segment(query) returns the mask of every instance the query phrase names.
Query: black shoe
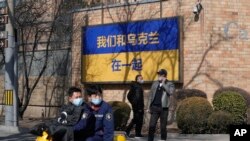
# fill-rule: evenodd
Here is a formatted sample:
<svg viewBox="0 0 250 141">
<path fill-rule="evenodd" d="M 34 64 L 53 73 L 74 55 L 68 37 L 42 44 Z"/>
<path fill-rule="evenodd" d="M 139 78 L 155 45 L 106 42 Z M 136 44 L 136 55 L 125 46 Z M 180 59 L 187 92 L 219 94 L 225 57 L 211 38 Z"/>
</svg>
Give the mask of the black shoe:
<svg viewBox="0 0 250 141">
<path fill-rule="evenodd" d="M 143 135 L 139 134 L 134 136 L 140 138 L 141 137 L 145 137 Z"/>
<path fill-rule="evenodd" d="M 130 137 L 130 131 L 125 130 L 127 131 L 125 131 L 127 137 Z"/>
<path fill-rule="evenodd" d="M 40 123 L 36 125 L 30 129 L 30 133 L 37 136 L 42 136 L 44 131 L 47 131 L 48 130 L 48 126 L 44 123 Z"/>
</svg>

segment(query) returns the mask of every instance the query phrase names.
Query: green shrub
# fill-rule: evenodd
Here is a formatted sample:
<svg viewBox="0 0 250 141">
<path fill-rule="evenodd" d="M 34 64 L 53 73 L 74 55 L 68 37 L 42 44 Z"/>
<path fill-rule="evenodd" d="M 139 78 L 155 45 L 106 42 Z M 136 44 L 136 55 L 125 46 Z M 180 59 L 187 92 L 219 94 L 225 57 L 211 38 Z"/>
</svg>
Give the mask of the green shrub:
<svg viewBox="0 0 250 141">
<path fill-rule="evenodd" d="M 247 110 L 246 114 L 247 112 L 247 121 L 246 119 L 247 124 L 250 124 L 250 107 L 248 107 Z"/>
<path fill-rule="evenodd" d="M 216 91 L 215 90 L 214 97 L 215 97 L 222 93 L 222 92 L 229 91 L 238 93 L 243 96 L 246 101 L 248 107 L 249 105 L 250 107 L 250 94 L 246 91 L 240 88 L 234 87 L 230 87 L 232 86 L 228 87 L 225 87 L 221 88 Z"/>
<path fill-rule="evenodd" d="M 130 116 L 131 109 L 129 105 L 127 103 L 119 101 L 112 101 L 108 102 L 112 107 L 113 112 L 114 116 L 114 122 L 115 130 L 125 130 L 127 122 Z"/>
<path fill-rule="evenodd" d="M 199 97 L 190 97 L 181 101 L 179 106 L 177 110 L 176 117 L 177 124 L 179 129 L 181 129 L 183 133 L 188 133 L 188 134 L 192 133 L 196 134 L 201 133 L 206 133 L 207 127 L 207 120 L 213 110 L 211 105 L 207 100 L 207 99 Z"/>
<path fill-rule="evenodd" d="M 220 94 L 214 97 L 213 101 L 212 101 L 214 108 L 215 111 L 220 111 L 218 110 L 226 111 L 232 114 L 232 116 L 234 120 L 233 124 L 239 125 L 237 124 L 243 124 L 245 121 L 246 117 L 246 113 L 247 107 L 245 99 L 239 94 L 235 92 L 227 91 L 225 91 Z"/>
<path fill-rule="evenodd" d="M 232 115 L 228 112 L 222 111 L 216 111 L 214 112 L 210 115 L 208 119 L 208 123 L 209 133 L 216 134 L 229 133 L 229 130 L 228 129 L 230 124 L 232 124 L 234 119 L 233 119 Z"/>
<path fill-rule="evenodd" d="M 207 98 L 207 94 L 204 92 L 200 90 L 196 89 L 179 89 L 181 90 L 177 90 L 175 94 L 174 93 L 174 97 L 178 100 L 176 101 L 180 101 L 189 97 L 200 97 Z"/>
</svg>

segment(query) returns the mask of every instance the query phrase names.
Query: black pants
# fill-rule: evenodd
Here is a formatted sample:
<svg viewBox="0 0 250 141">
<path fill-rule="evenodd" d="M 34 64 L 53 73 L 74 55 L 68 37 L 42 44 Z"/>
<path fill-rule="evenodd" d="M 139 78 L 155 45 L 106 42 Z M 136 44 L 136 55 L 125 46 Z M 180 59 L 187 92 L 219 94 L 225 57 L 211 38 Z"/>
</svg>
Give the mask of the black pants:
<svg viewBox="0 0 250 141">
<path fill-rule="evenodd" d="M 134 125 L 136 125 L 135 128 L 135 135 L 138 136 L 136 135 L 141 135 L 141 131 L 143 123 L 143 121 L 144 111 L 142 110 L 137 110 L 133 109 L 133 118 L 128 126 L 126 130 L 126 132 L 130 132 Z"/>
<path fill-rule="evenodd" d="M 168 110 L 169 112 L 168 108 L 164 108 L 152 106 L 150 109 L 151 113 L 150 121 L 149 124 L 148 141 L 153 141 L 154 139 L 154 134 L 155 132 L 158 119 L 160 118 L 160 124 L 161 136 L 161 140 L 166 140 L 167 138 L 167 129 L 166 129 L 168 118 Z"/>
<path fill-rule="evenodd" d="M 50 126 L 50 132 L 52 135 L 53 141 L 74 141 L 74 134 L 73 129 L 72 127 L 62 126 Z"/>
</svg>

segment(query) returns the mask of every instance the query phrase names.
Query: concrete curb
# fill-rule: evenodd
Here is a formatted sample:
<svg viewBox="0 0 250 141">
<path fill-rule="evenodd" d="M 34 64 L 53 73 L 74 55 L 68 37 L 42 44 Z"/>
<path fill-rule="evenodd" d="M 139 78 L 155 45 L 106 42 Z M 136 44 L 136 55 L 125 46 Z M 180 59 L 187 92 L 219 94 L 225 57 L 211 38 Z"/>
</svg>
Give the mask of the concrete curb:
<svg viewBox="0 0 250 141">
<path fill-rule="evenodd" d="M 229 134 L 184 134 L 172 133 L 168 133 L 168 136 L 167 141 L 229 141 Z M 127 138 L 127 141 L 146 141 L 147 139 L 147 137 L 143 137 L 139 138 Z M 155 137 L 155 139 L 156 141 L 160 141 L 160 135 L 157 134 Z"/>
<path fill-rule="evenodd" d="M 206 138 L 211 140 L 216 139 L 225 138 L 229 138 L 229 134 L 186 134 L 172 133 L 168 133 L 168 138 L 177 139 L 188 139 L 186 138 L 191 139 L 195 139 L 197 140 Z"/>
<path fill-rule="evenodd" d="M 29 132 L 29 129 L 25 128 L 10 126 L 0 125 L 0 132 L 10 133 L 15 134 L 21 133 L 25 133 Z"/>
<path fill-rule="evenodd" d="M 172 133 L 168 133 L 168 140 L 173 141 L 171 140 L 177 141 L 175 140 L 186 141 L 229 141 L 229 134 L 188 134 Z M 117 135 L 120 134 L 125 136 L 127 139 L 127 141 L 143 141 L 147 140 L 147 136 L 145 136 L 140 138 L 132 137 L 128 137 L 125 132 L 121 131 L 115 131 L 116 136 Z M 156 141 L 158 139 L 159 141 L 160 135 L 158 134 L 156 135 L 155 136 Z"/>
</svg>

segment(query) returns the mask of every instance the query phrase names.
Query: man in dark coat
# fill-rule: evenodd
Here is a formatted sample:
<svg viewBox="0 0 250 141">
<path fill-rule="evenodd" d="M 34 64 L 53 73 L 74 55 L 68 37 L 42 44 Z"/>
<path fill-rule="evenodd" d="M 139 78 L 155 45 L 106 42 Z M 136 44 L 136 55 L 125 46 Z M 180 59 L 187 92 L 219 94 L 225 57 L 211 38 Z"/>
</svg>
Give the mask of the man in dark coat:
<svg viewBox="0 0 250 141">
<path fill-rule="evenodd" d="M 32 133 L 37 135 L 41 135 L 41 132 L 46 130 L 53 139 L 53 141 L 84 141 L 88 134 L 91 130 L 94 124 L 90 124 L 95 120 L 93 115 L 89 110 L 88 105 L 84 103 L 81 92 L 81 89 L 80 89 L 76 87 L 70 87 L 68 91 L 68 99 L 69 103 L 65 105 L 60 109 L 60 113 L 58 117 L 50 122 L 39 124 L 32 129 L 31 132 Z"/>
<path fill-rule="evenodd" d="M 135 82 L 132 83 L 131 87 L 127 96 L 128 99 L 132 106 L 133 114 L 133 118 L 128 126 L 126 130 L 126 133 L 129 137 L 130 132 L 134 125 L 136 125 L 135 128 L 135 137 L 142 137 L 141 132 L 143 122 L 144 108 L 144 100 L 142 84 L 143 83 L 143 79 L 142 75 L 137 75 L 135 79 Z"/>
</svg>

